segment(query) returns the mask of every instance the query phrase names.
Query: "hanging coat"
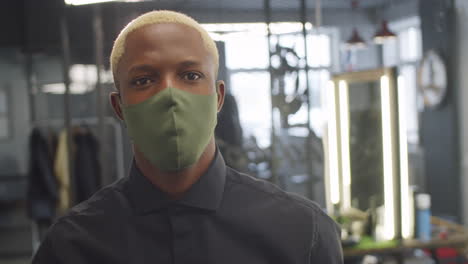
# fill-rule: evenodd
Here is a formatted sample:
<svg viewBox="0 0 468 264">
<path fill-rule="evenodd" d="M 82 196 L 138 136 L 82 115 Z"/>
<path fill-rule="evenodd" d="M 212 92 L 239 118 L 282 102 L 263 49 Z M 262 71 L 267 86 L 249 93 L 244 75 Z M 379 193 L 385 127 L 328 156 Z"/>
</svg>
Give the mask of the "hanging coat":
<svg viewBox="0 0 468 264">
<path fill-rule="evenodd" d="M 74 142 L 76 147 L 74 169 L 74 189 L 76 202 L 79 203 L 91 197 L 101 186 L 101 177 L 99 161 L 99 145 L 97 140 L 91 132 L 86 128 L 81 128 L 80 132 L 74 133 Z"/>
<path fill-rule="evenodd" d="M 65 129 L 60 132 L 57 149 L 54 162 L 54 170 L 55 174 L 58 184 L 58 195 L 59 199 L 57 207 L 58 207 L 59 214 L 63 214 L 70 208 L 71 204 L 71 194 L 70 177 L 71 179 L 70 171 L 69 156 L 67 142 L 67 133 Z"/>
<path fill-rule="evenodd" d="M 51 220 L 55 215 L 55 211 L 57 199 L 57 184 L 54 173 L 53 166 L 53 152 L 46 138 L 43 136 L 38 128 L 34 128 L 31 134 L 29 145 L 30 156 L 29 163 L 27 200 L 28 213 L 31 218 L 37 220 Z"/>
</svg>

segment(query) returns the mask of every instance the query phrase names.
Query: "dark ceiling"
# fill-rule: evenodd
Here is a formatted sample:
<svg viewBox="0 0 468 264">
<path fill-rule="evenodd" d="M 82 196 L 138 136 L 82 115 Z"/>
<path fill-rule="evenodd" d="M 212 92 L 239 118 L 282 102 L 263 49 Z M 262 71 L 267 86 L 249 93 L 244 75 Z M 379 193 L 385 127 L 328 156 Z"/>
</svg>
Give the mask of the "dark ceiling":
<svg viewBox="0 0 468 264">
<path fill-rule="evenodd" d="M 60 54 L 60 15 L 65 14 L 70 34 L 70 42 L 73 60 L 79 62 L 87 62 L 92 63 L 93 53 L 93 13 L 97 10 L 96 5 L 64 7 L 64 0 L 7 0 L 0 11 L 0 47 L 19 47 L 23 51 Z M 168 9 L 185 12 L 203 22 L 233 22 L 223 20 L 235 18 L 241 22 L 244 18 L 243 14 L 250 13 L 249 20 L 253 17 L 258 21 L 264 21 L 264 12 L 263 8 L 264 0 L 154 0 L 138 3 L 106 3 L 99 6 L 103 19 L 104 37 L 106 45 L 104 49 L 106 55 L 110 51 L 112 43 L 121 28 L 133 18 L 142 13 L 156 9 Z M 283 16 L 292 20 L 296 19 L 300 9 L 300 0 L 271 0 L 272 13 L 279 12 L 290 12 Z M 359 0 L 360 9 L 372 9 L 385 8 L 389 5 L 404 1 L 417 1 L 415 0 Z M 351 0 L 321 0 L 323 10 L 341 10 L 341 12 L 351 11 Z M 315 0 L 306 0 L 308 14 L 313 14 L 313 9 L 315 5 Z M 226 18 L 224 14 L 229 14 L 230 18 Z"/>
<path fill-rule="evenodd" d="M 217 9 L 226 11 L 229 10 L 263 10 L 264 0 L 186 0 L 155 0 L 151 1 L 147 1 L 160 8 L 192 10 L 201 9 Z M 359 8 L 371 8 L 389 5 L 404 1 L 405 0 L 359 0 L 357 1 Z M 321 7 L 327 9 L 350 9 L 352 0 L 321 0 Z M 274 10 L 283 10 L 299 8 L 300 4 L 300 0 L 271 0 L 271 5 Z M 314 7 L 316 3 L 316 0 L 306 0 L 307 7 Z"/>
<path fill-rule="evenodd" d="M 161 8 L 192 9 L 217 9 L 225 11 L 228 10 L 263 10 L 263 0 L 238 0 L 234 1 L 230 0 L 155 0 L 153 1 L 148 1 Z M 300 4 L 300 0 L 271 0 L 271 7 L 276 10 L 283 10 L 299 8 Z M 351 0 L 321 0 L 322 8 L 339 9 L 349 9 L 351 6 Z M 359 7 L 364 8 L 378 7 L 386 4 L 390 4 L 393 2 L 397 2 L 397 0 L 361 0 L 357 2 Z M 307 0 L 306 4 L 310 7 L 315 6 L 315 0 Z"/>
</svg>

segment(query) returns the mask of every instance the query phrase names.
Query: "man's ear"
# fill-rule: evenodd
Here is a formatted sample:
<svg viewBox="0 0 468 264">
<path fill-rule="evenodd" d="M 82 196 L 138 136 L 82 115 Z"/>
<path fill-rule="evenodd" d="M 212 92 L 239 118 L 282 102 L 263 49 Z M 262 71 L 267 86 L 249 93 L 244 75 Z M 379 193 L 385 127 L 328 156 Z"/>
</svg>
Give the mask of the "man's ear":
<svg viewBox="0 0 468 264">
<path fill-rule="evenodd" d="M 225 85 L 224 81 L 220 80 L 219 79 L 216 83 L 216 89 L 218 105 L 217 111 L 218 109 L 218 113 L 220 112 L 223 106 L 225 97 Z"/>
<path fill-rule="evenodd" d="M 109 95 L 110 102 L 114 111 L 114 112 L 121 121 L 123 121 L 124 120 L 121 107 L 121 101 L 120 94 L 121 93 L 113 91 L 115 92 L 111 92 Z"/>
</svg>

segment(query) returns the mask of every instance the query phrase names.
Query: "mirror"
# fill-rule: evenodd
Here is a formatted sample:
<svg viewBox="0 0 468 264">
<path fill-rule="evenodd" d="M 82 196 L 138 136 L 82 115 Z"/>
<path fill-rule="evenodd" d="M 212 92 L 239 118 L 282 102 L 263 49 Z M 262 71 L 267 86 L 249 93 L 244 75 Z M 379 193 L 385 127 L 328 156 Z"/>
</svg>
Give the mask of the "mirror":
<svg viewBox="0 0 468 264">
<path fill-rule="evenodd" d="M 405 115 L 398 115 L 403 112 L 398 103 L 400 95 L 399 90 L 402 83 L 396 76 L 395 68 L 385 68 L 366 71 L 335 75 L 326 92 L 328 119 L 324 142 L 326 158 L 326 186 L 327 208 L 331 215 L 338 216 L 357 209 L 374 216 L 373 236 L 376 240 L 385 241 L 402 237 L 402 230 L 405 238 L 409 237 L 411 228 L 404 223 L 412 222 L 411 208 L 409 201 L 411 194 L 408 186 L 406 132 L 402 121 Z"/>
<path fill-rule="evenodd" d="M 349 112 L 349 135 L 351 170 L 351 207 L 359 209 L 363 211 L 367 211 L 373 207 L 378 207 L 384 205 L 383 188 L 383 156 L 382 131 L 382 118 L 380 84 L 377 80 L 376 81 L 360 82 L 349 83 L 348 88 Z"/>
</svg>

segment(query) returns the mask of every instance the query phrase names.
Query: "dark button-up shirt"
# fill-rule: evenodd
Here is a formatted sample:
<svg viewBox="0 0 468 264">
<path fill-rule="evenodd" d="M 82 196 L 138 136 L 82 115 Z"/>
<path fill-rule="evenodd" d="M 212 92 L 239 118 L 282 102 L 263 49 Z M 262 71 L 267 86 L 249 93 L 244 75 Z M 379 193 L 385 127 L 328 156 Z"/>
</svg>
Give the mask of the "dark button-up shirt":
<svg viewBox="0 0 468 264">
<path fill-rule="evenodd" d="M 139 170 L 134 163 L 129 176 L 101 190 L 88 200 L 75 207 L 52 226 L 33 260 L 34 264 L 50 264 L 61 263 L 74 264 L 97 263 L 103 264 L 136 263 L 214 264 L 275 263 L 300 263 L 335 264 L 342 263 L 342 254 L 338 226 L 314 203 L 297 195 L 286 193 L 270 183 L 242 174 L 226 166 L 221 154 L 217 153 L 215 158 L 207 171 L 191 188 L 182 199 L 175 201 L 170 199 L 153 185 Z"/>
</svg>

